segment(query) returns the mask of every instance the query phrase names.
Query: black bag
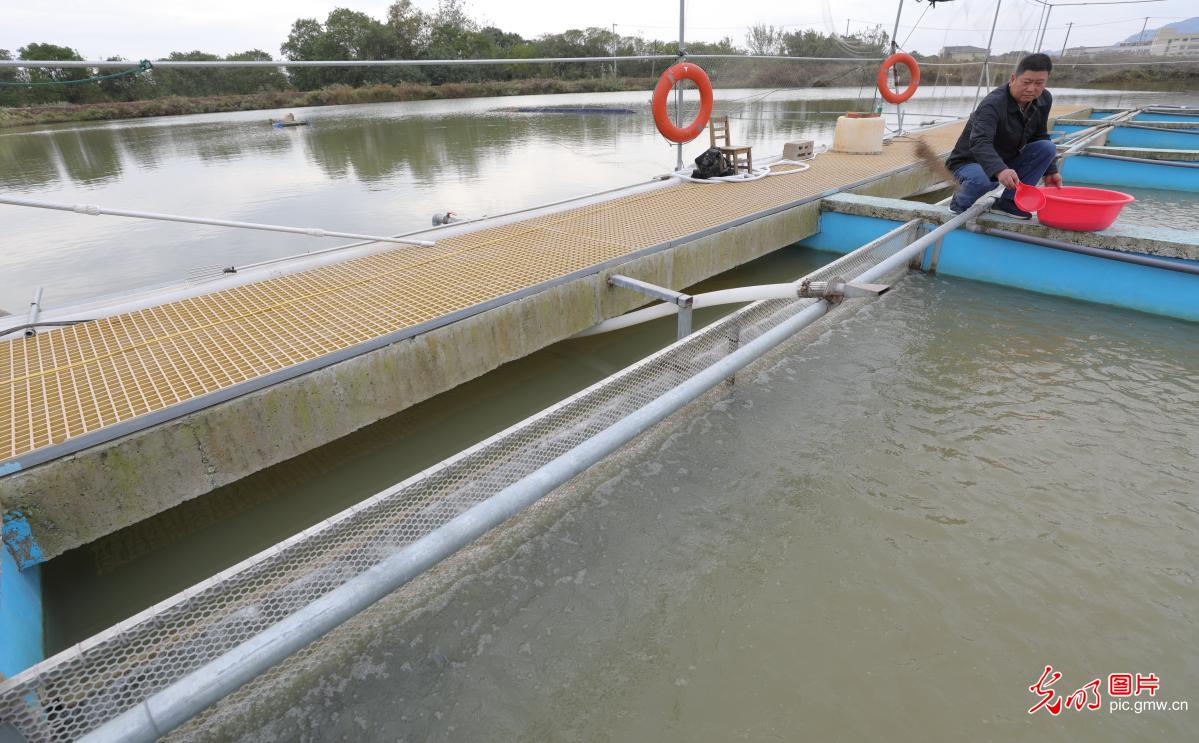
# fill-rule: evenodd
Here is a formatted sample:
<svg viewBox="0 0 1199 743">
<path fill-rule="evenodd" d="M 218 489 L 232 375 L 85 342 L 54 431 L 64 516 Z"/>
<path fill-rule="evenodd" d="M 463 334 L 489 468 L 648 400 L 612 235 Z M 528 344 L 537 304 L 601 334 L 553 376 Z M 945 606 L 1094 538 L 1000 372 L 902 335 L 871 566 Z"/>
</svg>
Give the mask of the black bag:
<svg viewBox="0 0 1199 743">
<path fill-rule="evenodd" d="M 696 168 L 690 176 L 697 179 L 706 179 L 734 175 L 734 170 L 731 164 L 718 148 L 710 148 L 695 159 Z"/>
</svg>

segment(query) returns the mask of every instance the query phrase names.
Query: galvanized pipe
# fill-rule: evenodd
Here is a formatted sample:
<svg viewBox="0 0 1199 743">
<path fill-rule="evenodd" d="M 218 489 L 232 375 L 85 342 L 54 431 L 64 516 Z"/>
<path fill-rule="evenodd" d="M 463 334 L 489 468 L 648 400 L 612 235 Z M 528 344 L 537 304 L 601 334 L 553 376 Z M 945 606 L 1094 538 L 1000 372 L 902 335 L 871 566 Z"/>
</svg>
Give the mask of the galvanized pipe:
<svg viewBox="0 0 1199 743">
<path fill-rule="evenodd" d="M 1087 255 L 1132 264 L 1195 275 L 1199 275 L 1199 265 L 1179 263 L 1156 257 L 1119 251 L 1026 234 L 979 225 L 971 225 L 965 229 L 977 233 L 1045 247 L 1057 250 Z"/>
<path fill-rule="evenodd" d="M 302 60 L 236 61 L 215 60 L 209 61 L 180 61 L 164 60 L 151 62 L 153 68 L 194 68 L 311 67 L 352 67 L 506 65 L 584 62 L 642 61 L 673 59 L 672 55 L 631 55 L 625 56 L 537 58 L 441 59 L 436 60 L 410 59 L 375 60 Z M 0 60 L 0 68 L 137 68 L 141 65 L 140 61 L 18 60 Z"/>
<path fill-rule="evenodd" d="M 509 65 L 523 64 L 613 62 L 664 60 L 675 60 L 673 55 L 630 55 L 620 56 L 547 58 L 407 60 L 282 60 L 260 61 L 174 61 L 168 60 L 152 61 L 154 68 L 320 67 L 429 66 Z M 82 60 L 0 60 L 0 68 L 42 68 L 63 69 L 68 68 L 127 69 L 140 67 L 139 61 Z M 822 57 L 775 55 L 696 54 L 687 56 L 692 59 L 720 59 L 825 62 L 882 62 L 882 57 Z M 1191 59 L 1170 60 L 1070 63 L 1072 67 L 1091 67 L 1159 65 L 1191 65 L 1196 63 Z M 962 67 L 972 65 L 976 62 L 922 62 L 920 67 Z"/>
<path fill-rule="evenodd" d="M 167 734 L 302 648 L 316 640 L 614 452 L 650 428 L 755 361 L 827 313 L 830 303 L 819 299 L 791 317 L 587 441 L 457 517 L 242 644 L 118 716 L 80 739 L 85 743 L 115 743 L 119 741 L 152 741 Z M 863 282 L 873 281 L 900 267 L 944 235 L 981 213 L 993 203 L 1001 189 L 994 190 L 963 212 L 853 280 Z"/>
</svg>

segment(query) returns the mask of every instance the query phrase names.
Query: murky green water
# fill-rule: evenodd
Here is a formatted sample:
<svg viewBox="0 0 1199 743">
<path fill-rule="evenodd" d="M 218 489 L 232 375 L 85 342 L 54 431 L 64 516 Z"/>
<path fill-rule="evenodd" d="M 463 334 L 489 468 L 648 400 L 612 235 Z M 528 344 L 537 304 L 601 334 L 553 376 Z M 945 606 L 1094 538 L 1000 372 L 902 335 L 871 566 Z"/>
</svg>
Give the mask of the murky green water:
<svg viewBox="0 0 1199 743">
<path fill-rule="evenodd" d="M 0 131 L 0 191 L 50 201 L 99 204 L 108 207 L 389 235 L 429 225 L 431 214 L 451 210 L 470 217 L 498 213 L 623 185 L 662 174 L 675 166 L 674 148 L 658 135 L 650 119 L 646 92 L 338 106 L 295 110 L 312 126 L 273 130 L 266 122 L 283 111 L 257 111 L 52 127 L 36 132 Z M 45 287 L 44 306 L 51 307 L 136 287 L 182 280 L 192 273 L 336 245 L 344 241 L 0 206 L 6 239 L 0 258 L 0 307 L 14 312 L 27 306 L 36 287 Z M 735 140 L 754 145 L 758 154 L 778 154 L 784 141 L 805 137 L 829 143 L 836 113 L 861 108 L 870 89 L 833 88 L 784 91 L 718 90 L 716 112 L 732 115 Z M 968 111 L 974 90 L 923 88 L 910 105 L 907 126 Z M 1118 106 L 1150 101 L 1199 104 L 1199 98 L 1168 94 L 1057 90 L 1058 102 Z M 631 115 L 518 114 L 517 106 L 607 105 L 635 110 Z M 702 138 L 684 148 L 687 163 L 708 145 Z"/>
<path fill-rule="evenodd" d="M 743 377 L 725 398 L 592 474 L 553 519 L 531 525 L 519 545 L 458 579 L 453 590 L 425 601 L 403 620 L 381 621 L 371 651 L 321 680 L 283 717 L 257 721 L 246 740 L 902 740 L 1192 740 L 1199 727 L 1199 660 L 1193 651 L 1199 603 L 1195 567 L 1199 534 L 1199 337 L 1189 324 L 962 281 L 913 274 L 883 300 L 811 334 L 816 340 Z M 1107 674 L 1156 674 L 1159 700 L 1190 700 L 1190 712 L 1108 713 Z M 1028 691 L 1048 664 L 1064 675 L 1054 688 L 1066 696 L 1096 677 L 1104 680 L 1102 710 L 1027 714 L 1038 699 Z"/>
</svg>

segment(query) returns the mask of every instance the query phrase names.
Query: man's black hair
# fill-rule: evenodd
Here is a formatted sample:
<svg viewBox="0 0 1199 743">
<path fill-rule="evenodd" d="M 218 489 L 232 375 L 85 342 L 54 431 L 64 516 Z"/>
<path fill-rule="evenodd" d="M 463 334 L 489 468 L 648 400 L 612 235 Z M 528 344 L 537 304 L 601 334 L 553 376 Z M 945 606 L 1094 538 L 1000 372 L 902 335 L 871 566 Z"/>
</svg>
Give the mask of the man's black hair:
<svg viewBox="0 0 1199 743">
<path fill-rule="evenodd" d="M 1027 71 L 1040 72 L 1051 72 L 1052 68 L 1052 61 L 1048 55 L 1041 53 L 1034 53 L 1026 56 L 1020 61 L 1015 71 L 1017 76 Z"/>
</svg>

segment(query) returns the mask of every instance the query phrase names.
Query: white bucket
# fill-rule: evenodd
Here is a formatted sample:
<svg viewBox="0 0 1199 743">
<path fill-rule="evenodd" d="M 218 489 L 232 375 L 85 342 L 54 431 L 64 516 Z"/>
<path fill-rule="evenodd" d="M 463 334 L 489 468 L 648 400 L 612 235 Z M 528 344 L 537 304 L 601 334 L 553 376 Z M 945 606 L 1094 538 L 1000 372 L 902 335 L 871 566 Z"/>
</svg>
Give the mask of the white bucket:
<svg viewBox="0 0 1199 743">
<path fill-rule="evenodd" d="M 842 115 L 837 120 L 832 151 L 859 154 L 876 154 L 882 151 L 884 132 L 884 122 L 881 116 L 865 117 L 861 118 Z"/>
</svg>

